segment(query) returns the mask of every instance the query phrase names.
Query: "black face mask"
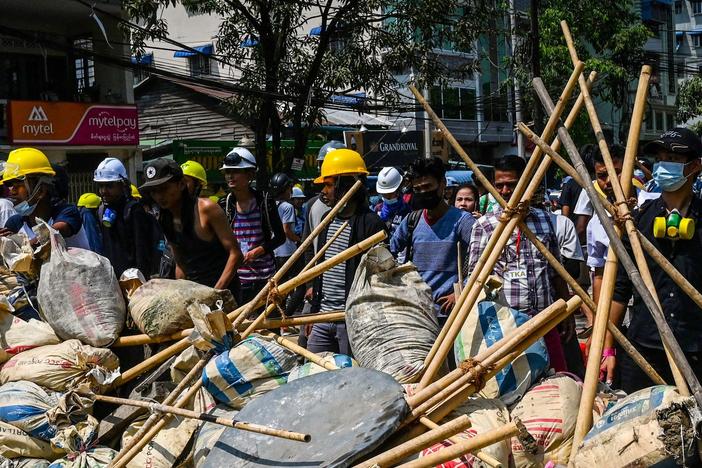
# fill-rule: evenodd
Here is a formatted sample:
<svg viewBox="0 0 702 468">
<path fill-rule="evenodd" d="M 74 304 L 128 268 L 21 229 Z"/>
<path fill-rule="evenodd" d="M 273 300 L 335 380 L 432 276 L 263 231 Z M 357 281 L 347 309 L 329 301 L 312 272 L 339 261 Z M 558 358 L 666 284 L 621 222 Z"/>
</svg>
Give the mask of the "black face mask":
<svg viewBox="0 0 702 468">
<path fill-rule="evenodd" d="M 413 210 L 426 209 L 433 209 L 441 202 L 441 198 L 438 194 L 438 190 L 414 193 L 411 203 Z"/>
</svg>

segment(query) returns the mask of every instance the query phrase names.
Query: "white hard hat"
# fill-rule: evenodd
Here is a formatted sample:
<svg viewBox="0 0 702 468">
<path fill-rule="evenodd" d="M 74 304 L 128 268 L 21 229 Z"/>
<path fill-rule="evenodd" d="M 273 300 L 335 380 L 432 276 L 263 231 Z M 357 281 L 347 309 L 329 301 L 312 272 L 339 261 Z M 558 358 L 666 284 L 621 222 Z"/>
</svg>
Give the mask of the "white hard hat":
<svg viewBox="0 0 702 468">
<path fill-rule="evenodd" d="M 109 157 L 101 161 L 94 173 L 94 182 L 117 182 L 125 180 L 128 180 L 127 172 L 125 167 L 119 159 L 113 157 Z"/>
<path fill-rule="evenodd" d="M 305 198 L 305 194 L 304 194 L 303 190 L 298 187 L 293 187 L 292 192 L 292 198 Z"/>
<path fill-rule="evenodd" d="M 400 186 L 402 184 L 403 178 L 399 171 L 393 167 L 385 167 L 379 172 L 376 184 L 376 191 L 380 194 L 387 194 L 395 192 Z"/>
<path fill-rule="evenodd" d="M 458 187 L 459 185 L 455 178 L 450 176 L 447 176 L 446 179 L 446 187 Z"/>
<path fill-rule="evenodd" d="M 220 170 L 233 169 L 256 169 L 257 167 L 256 160 L 253 154 L 246 148 L 236 147 L 227 154 L 223 160 L 223 164 Z"/>
</svg>

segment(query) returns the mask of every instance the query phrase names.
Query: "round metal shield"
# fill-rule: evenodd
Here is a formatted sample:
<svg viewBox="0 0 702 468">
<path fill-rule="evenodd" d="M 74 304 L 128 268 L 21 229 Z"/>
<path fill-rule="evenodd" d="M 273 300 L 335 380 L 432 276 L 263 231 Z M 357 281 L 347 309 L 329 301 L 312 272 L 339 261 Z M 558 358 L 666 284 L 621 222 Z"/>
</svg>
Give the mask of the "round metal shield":
<svg viewBox="0 0 702 468">
<path fill-rule="evenodd" d="M 237 420 L 310 434 L 311 442 L 307 443 L 288 440 L 230 428 L 226 430 L 212 448 L 204 464 L 205 468 L 242 467 L 337 467 L 348 466 L 377 447 L 397 429 L 409 410 L 404 398 L 403 389 L 389 374 L 358 367 L 353 367 L 311 375 L 282 386 L 252 401 L 238 415 Z"/>
</svg>

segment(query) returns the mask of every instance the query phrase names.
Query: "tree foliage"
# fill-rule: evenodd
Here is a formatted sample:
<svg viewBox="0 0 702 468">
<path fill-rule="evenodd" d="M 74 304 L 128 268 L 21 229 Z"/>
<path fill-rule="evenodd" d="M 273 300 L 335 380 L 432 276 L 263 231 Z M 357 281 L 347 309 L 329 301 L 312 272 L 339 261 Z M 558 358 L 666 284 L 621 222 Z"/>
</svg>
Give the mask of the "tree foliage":
<svg viewBox="0 0 702 468">
<path fill-rule="evenodd" d="M 685 81 L 681 86 L 678 93 L 676 101 L 677 110 L 676 119 L 679 122 L 685 122 L 693 118 L 702 116 L 702 77 L 696 76 Z"/>
</svg>

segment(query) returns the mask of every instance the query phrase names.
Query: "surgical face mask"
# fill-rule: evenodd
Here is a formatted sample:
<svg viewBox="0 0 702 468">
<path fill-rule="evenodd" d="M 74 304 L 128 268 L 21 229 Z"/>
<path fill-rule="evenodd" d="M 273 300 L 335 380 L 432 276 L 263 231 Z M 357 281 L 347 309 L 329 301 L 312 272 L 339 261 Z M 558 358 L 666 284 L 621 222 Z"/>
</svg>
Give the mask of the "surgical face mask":
<svg viewBox="0 0 702 468">
<path fill-rule="evenodd" d="M 438 194 L 438 190 L 431 190 L 433 191 L 419 192 L 414 194 L 412 198 L 412 208 L 416 210 L 421 209 L 433 209 L 441 202 L 441 198 Z"/>
<path fill-rule="evenodd" d="M 665 192 L 673 192 L 679 189 L 684 185 L 688 178 L 688 177 L 684 175 L 684 171 L 687 164 L 677 162 L 665 161 L 654 163 L 653 174 L 653 178 L 657 185 Z"/>
<path fill-rule="evenodd" d="M 394 205 L 398 203 L 399 202 L 399 198 L 388 199 L 388 198 L 383 197 L 384 202 L 388 205 Z"/>
<path fill-rule="evenodd" d="M 36 207 L 36 204 L 32 205 L 30 205 L 28 201 L 24 201 L 14 206 L 14 209 L 20 216 L 25 217 L 30 216 L 34 211 Z"/>
</svg>

